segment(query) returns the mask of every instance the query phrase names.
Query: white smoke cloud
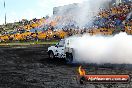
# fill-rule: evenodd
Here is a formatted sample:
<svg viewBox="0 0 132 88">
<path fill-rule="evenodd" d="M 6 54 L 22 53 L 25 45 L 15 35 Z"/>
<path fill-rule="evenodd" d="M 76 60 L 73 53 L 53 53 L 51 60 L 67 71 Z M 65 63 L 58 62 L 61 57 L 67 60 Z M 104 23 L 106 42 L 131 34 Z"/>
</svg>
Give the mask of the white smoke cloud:
<svg viewBox="0 0 132 88">
<path fill-rule="evenodd" d="M 70 18 L 69 19 L 74 21 L 76 22 L 78 26 L 82 27 L 86 25 L 87 24 L 91 24 L 93 20 L 94 15 L 95 16 L 97 16 L 98 13 L 102 7 L 104 8 L 110 4 L 108 3 L 112 0 L 95 0 L 97 1 L 91 0 L 82 0 L 85 1 L 79 4 L 76 4 L 79 6 L 72 6 L 72 5 L 70 6 L 59 8 L 58 13 L 58 15 L 61 15 L 65 17 L 61 20 L 63 20 L 61 24 L 67 24 L 69 22 L 70 24 L 70 21 L 66 22 L 68 21 L 64 19 L 66 19 Z M 73 0 L 69 1 L 71 2 Z M 79 0 L 78 1 L 79 3 Z"/>
<path fill-rule="evenodd" d="M 61 6 L 70 4 L 77 3 L 81 3 L 85 1 L 89 1 L 87 0 L 54 0 L 54 5 L 57 6 Z"/>
<path fill-rule="evenodd" d="M 70 41 L 70 47 L 74 48 L 75 52 L 75 59 L 74 57 L 75 62 L 88 63 L 93 63 L 102 64 L 106 63 L 117 64 L 132 64 L 132 36 L 130 35 L 125 34 L 127 33 L 122 33 L 118 34 L 114 36 L 105 37 L 97 35 L 96 36 L 84 35 L 81 37 L 76 37 L 78 36 L 69 38 L 67 39 L 72 39 L 72 41 Z"/>
<path fill-rule="evenodd" d="M 100 8 L 104 7 L 102 8 L 107 8 L 103 5 L 107 4 L 106 5 L 111 1 L 109 0 L 95 0 L 97 1 L 92 0 L 88 0 L 84 2 L 85 3 L 79 4 L 79 6 L 80 8 L 75 11 L 76 13 L 76 19 L 78 19 L 77 24 L 78 22 L 79 26 L 84 26 L 89 23 L 90 25 L 92 23 L 93 19 L 93 17 L 97 16 L 98 12 L 99 14 Z"/>
</svg>

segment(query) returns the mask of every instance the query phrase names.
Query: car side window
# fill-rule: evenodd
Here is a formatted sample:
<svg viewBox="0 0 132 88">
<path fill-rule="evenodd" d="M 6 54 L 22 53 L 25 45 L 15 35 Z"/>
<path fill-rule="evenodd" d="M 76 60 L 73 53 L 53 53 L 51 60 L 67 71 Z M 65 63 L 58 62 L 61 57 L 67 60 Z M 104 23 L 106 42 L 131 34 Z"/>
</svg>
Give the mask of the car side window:
<svg viewBox="0 0 132 88">
<path fill-rule="evenodd" d="M 65 41 L 63 40 L 59 42 L 58 47 L 64 47 Z"/>
</svg>

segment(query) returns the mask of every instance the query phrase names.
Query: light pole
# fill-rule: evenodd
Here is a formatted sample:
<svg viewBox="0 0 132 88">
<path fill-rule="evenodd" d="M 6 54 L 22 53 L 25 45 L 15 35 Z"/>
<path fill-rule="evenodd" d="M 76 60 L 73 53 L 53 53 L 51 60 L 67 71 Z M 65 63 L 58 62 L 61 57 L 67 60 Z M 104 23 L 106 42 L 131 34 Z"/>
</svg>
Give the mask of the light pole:
<svg viewBox="0 0 132 88">
<path fill-rule="evenodd" d="M 6 5 L 5 0 L 4 0 L 4 4 L 5 14 L 5 26 L 6 24 Z"/>
</svg>

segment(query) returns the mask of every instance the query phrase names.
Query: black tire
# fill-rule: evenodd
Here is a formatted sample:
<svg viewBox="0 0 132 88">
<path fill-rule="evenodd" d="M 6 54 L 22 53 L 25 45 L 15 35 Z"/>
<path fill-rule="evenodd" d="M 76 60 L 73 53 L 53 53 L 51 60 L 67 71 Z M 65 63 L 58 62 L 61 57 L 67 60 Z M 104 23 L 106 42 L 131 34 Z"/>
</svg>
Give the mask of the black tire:
<svg viewBox="0 0 132 88">
<path fill-rule="evenodd" d="M 53 60 L 55 57 L 53 52 L 51 51 L 47 54 L 49 54 L 49 59 Z"/>
<path fill-rule="evenodd" d="M 85 77 L 81 77 L 80 80 L 80 84 L 86 84 L 86 78 Z"/>
<path fill-rule="evenodd" d="M 67 53 L 66 56 L 65 60 L 67 61 L 65 62 L 69 64 L 73 62 L 73 55 L 71 53 Z"/>
</svg>

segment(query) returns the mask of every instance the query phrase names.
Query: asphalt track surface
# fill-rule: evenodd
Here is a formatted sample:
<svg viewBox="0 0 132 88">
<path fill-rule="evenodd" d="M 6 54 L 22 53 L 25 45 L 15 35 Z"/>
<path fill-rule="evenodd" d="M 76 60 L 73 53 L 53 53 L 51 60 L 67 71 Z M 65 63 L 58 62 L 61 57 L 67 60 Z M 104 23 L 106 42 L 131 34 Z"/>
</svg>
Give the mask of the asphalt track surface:
<svg viewBox="0 0 132 88">
<path fill-rule="evenodd" d="M 47 46 L 38 47 L 22 48 L 0 48 L 0 88 L 132 88 L 132 82 L 124 84 L 92 84 L 86 83 L 85 85 L 81 85 L 78 81 L 78 68 L 80 64 L 66 64 L 64 60 L 62 59 L 49 60 L 48 57 L 47 52 L 46 52 L 49 45 L 45 45 Z M 98 66 L 94 64 L 82 64 L 89 74 L 127 74 L 132 74 L 132 66 L 130 65 L 104 65 Z"/>
</svg>

